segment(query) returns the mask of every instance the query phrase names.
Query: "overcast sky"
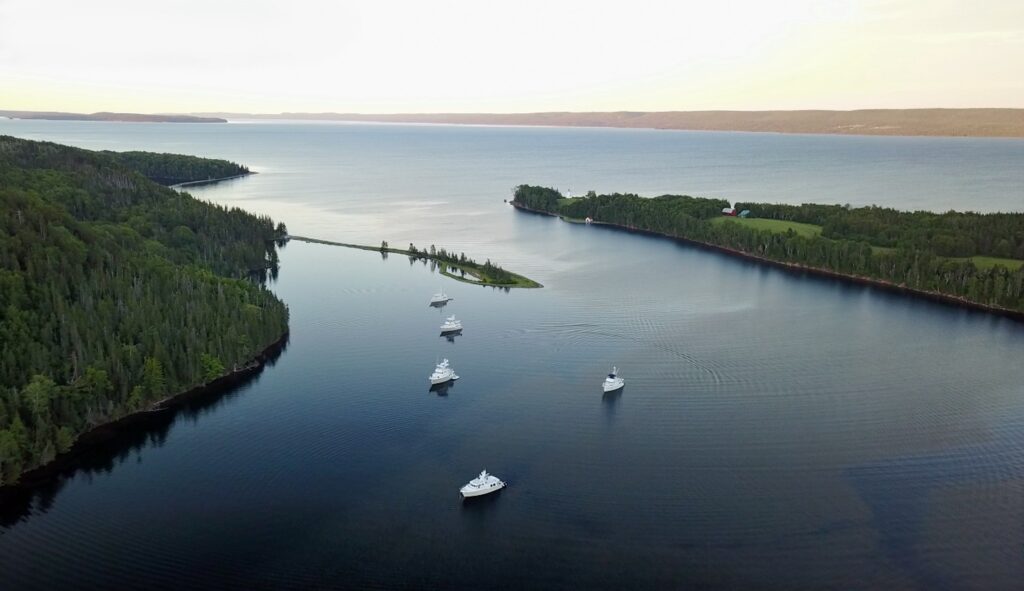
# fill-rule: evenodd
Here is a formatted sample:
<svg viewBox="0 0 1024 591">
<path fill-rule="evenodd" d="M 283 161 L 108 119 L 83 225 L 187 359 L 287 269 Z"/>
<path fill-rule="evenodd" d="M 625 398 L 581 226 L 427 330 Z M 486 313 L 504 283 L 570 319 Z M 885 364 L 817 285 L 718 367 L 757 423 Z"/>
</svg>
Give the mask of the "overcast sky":
<svg viewBox="0 0 1024 591">
<path fill-rule="evenodd" d="M 87 0 L 0 0 L 0 109 L 159 112 L 233 111 L 444 112 L 519 112 L 540 111 L 962 107 L 1024 107 L 1024 0 L 830 0 L 576 1 L 347 1 Z"/>
</svg>

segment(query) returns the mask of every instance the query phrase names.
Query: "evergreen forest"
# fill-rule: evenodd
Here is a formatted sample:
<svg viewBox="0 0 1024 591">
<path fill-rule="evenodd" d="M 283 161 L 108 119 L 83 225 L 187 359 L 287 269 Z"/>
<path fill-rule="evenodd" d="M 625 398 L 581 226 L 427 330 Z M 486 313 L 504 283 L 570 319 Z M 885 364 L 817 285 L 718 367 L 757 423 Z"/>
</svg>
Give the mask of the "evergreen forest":
<svg viewBox="0 0 1024 591">
<path fill-rule="evenodd" d="M 247 167 L 226 160 L 203 158 L 195 156 L 138 151 L 118 152 L 103 151 L 103 154 L 150 179 L 164 185 L 173 185 L 183 183 L 207 181 L 243 175 L 251 173 Z"/>
<path fill-rule="evenodd" d="M 155 402 L 217 378 L 244 364 L 287 333 L 288 309 L 252 273 L 277 268 L 276 238 L 285 230 L 266 217 L 208 203 L 148 180 L 166 171 L 205 170 L 199 159 L 169 155 L 126 156 L 0 136 L 0 484 L 14 483 L 22 472 L 46 463 L 70 448 L 76 437 L 92 427 L 150 407 Z"/>
</svg>

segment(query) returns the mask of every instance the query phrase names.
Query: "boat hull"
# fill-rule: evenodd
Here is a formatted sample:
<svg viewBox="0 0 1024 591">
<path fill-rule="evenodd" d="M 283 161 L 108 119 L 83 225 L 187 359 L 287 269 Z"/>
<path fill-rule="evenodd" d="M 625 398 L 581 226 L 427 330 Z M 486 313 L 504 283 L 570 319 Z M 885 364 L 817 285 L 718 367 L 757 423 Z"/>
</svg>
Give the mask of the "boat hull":
<svg viewBox="0 0 1024 591">
<path fill-rule="evenodd" d="M 609 393 L 621 390 L 624 388 L 624 382 L 616 385 L 602 385 L 604 393 Z"/>
<path fill-rule="evenodd" d="M 463 489 L 459 491 L 464 499 L 479 497 L 487 495 L 502 490 L 507 485 L 503 482 L 493 487 L 473 490 L 469 490 Z"/>
<path fill-rule="evenodd" d="M 458 376 L 453 374 L 448 376 L 440 378 L 431 378 L 430 381 L 431 385 L 438 385 L 446 383 L 458 379 Z"/>
</svg>

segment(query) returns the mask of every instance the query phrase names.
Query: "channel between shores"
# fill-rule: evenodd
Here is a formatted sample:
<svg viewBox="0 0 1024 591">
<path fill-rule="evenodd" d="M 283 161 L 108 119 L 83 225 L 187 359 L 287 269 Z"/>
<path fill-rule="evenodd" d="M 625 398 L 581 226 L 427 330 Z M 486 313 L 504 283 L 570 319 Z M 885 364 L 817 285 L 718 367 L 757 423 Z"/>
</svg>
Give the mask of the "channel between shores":
<svg viewBox="0 0 1024 591">
<path fill-rule="evenodd" d="M 542 288 L 543 285 L 524 276 L 506 271 L 513 279 L 513 283 L 505 283 L 487 280 L 483 277 L 478 265 L 471 265 L 463 263 L 458 263 L 443 259 L 424 251 L 414 251 L 388 247 L 361 245 L 331 241 L 301 236 L 289 235 L 287 239 L 310 243 L 344 247 L 381 253 L 391 253 L 404 255 L 419 259 L 427 259 L 435 261 L 441 274 L 454 280 L 475 285 L 503 288 Z M 450 272 L 447 268 L 453 268 L 475 278 L 469 279 Z"/>
<path fill-rule="evenodd" d="M 62 475 L 74 471 L 86 463 L 85 458 L 118 437 L 169 420 L 168 415 L 191 404 L 212 401 L 246 383 L 260 374 L 268 363 L 273 363 L 287 346 L 290 333 L 287 329 L 280 337 L 242 365 L 237 366 L 214 380 L 152 403 L 145 408 L 93 427 L 77 437 L 69 450 L 58 455 L 49 462 L 22 473 L 17 482 L 0 487 L 0 508 L 12 501 L 31 495 L 32 491 L 53 482 Z"/>
<path fill-rule="evenodd" d="M 671 239 L 728 255 L 753 261 L 794 273 L 833 278 L 856 284 L 872 286 L 903 295 L 921 298 L 948 305 L 980 311 L 1024 322 L 1024 312 L 1007 308 L 985 304 L 938 292 L 915 289 L 899 284 L 869 277 L 841 273 L 820 267 L 779 261 L 744 251 L 684 237 L 622 224 L 592 220 L 589 224 L 603 226 L 628 232 Z M 568 218 L 559 214 L 529 207 L 514 201 L 509 202 L 518 210 L 535 214 L 556 217 L 566 222 L 583 224 L 584 220 Z"/>
</svg>

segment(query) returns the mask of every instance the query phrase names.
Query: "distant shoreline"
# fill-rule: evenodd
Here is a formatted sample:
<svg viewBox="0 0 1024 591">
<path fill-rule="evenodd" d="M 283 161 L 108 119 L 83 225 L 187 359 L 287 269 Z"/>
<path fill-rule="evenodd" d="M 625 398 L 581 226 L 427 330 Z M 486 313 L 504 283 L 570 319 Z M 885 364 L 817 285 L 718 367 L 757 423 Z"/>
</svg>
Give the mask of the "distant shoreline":
<svg viewBox="0 0 1024 591">
<path fill-rule="evenodd" d="M 840 111 L 811 110 L 789 111 L 679 111 L 657 112 L 589 112 L 487 113 L 421 113 L 371 114 L 349 113 L 294 113 L 263 114 L 222 112 L 198 114 L 232 120 L 329 122 L 541 127 L 577 127 L 700 131 L 869 136 L 989 137 L 1024 138 L 1024 109 L 1002 108 L 981 108 L 977 109 L 883 109 Z"/>
<path fill-rule="evenodd" d="M 215 117 L 207 117 L 192 115 L 123 113 L 101 112 L 88 114 L 61 112 L 18 111 L 0 110 L 0 117 L 5 117 L 9 119 L 32 120 L 79 121 L 121 122 L 142 123 L 227 123 L 227 119 Z"/>
<path fill-rule="evenodd" d="M 1024 108 L 934 108 L 925 109 L 800 110 L 740 111 L 717 110 L 701 111 L 651 111 L 492 113 L 394 113 L 378 114 L 329 112 L 313 113 L 294 112 L 264 113 L 213 112 L 185 114 L 147 114 L 103 112 L 88 114 L 52 112 L 0 110 L 0 116 L 12 119 L 129 122 L 214 123 L 244 120 L 455 125 L 478 126 L 649 129 L 662 130 L 902 137 L 965 137 L 1024 138 Z"/>
</svg>

